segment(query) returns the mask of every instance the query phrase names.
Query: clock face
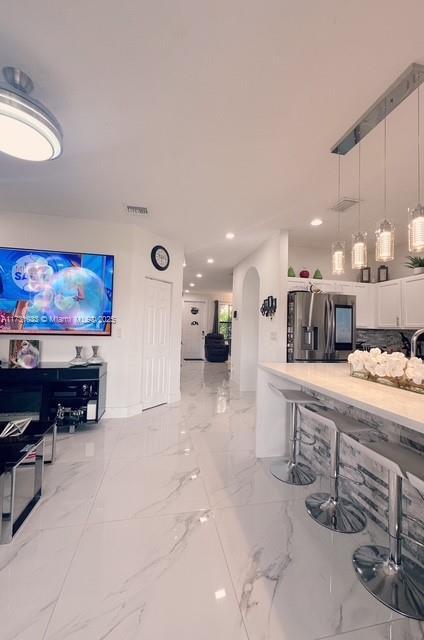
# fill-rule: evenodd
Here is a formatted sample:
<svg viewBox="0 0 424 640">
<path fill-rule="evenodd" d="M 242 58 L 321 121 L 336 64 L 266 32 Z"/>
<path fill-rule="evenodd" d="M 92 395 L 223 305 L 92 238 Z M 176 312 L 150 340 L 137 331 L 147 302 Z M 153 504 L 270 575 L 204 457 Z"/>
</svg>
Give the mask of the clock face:
<svg viewBox="0 0 424 640">
<path fill-rule="evenodd" d="M 157 245 L 152 249 L 151 256 L 152 262 L 155 267 L 159 270 L 163 271 L 167 269 L 169 265 L 170 261 L 170 257 L 168 252 L 163 246 Z"/>
</svg>

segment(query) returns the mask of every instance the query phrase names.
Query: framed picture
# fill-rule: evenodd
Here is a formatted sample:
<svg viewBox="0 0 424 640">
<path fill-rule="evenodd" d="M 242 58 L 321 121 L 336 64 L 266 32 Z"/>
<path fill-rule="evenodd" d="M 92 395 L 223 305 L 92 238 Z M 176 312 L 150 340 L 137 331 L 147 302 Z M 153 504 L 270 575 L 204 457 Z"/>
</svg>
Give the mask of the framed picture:
<svg viewBox="0 0 424 640">
<path fill-rule="evenodd" d="M 31 369 L 37 367 L 40 362 L 40 340 L 24 340 L 10 340 L 9 345 L 9 364 L 13 367 Z"/>
<path fill-rule="evenodd" d="M 360 277 L 360 281 L 364 283 L 370 283 L 371 281 L 371 271 L 370 267 L 365 267 L 361 269 Z"/>
<path fill-rule="evenodd" d="M 388 280 L 389 278 L 388 271 L 388 267 L 385 265 L 380 265 L 378 268 L 378 282 L 384 282 Z"/>
</svg>

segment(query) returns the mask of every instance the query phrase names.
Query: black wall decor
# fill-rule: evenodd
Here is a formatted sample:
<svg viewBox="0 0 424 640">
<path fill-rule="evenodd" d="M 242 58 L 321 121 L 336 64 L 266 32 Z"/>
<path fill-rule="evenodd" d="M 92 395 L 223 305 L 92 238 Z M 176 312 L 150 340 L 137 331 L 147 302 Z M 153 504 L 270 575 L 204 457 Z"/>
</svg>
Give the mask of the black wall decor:
<svg viewBox="0 0 424 640">
<path fill-rule="evenodd" d="M 260 309 L 262 315 L 266 317 L 270 317 L 270 319 L 272 319 L 277 309 L 277 299 L 272 296 L 268 296 L 268 298 L 264 299 L 264 300 Z"/>
</svg>

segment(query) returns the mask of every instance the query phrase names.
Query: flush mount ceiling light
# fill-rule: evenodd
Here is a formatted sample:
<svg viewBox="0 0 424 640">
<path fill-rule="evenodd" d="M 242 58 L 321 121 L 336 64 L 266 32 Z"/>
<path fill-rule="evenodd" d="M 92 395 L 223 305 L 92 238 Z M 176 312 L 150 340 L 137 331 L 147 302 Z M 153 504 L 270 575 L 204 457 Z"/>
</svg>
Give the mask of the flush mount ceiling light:
<svg viewBox="0 0 424 640">
<path fill-rule="evenodd" d="M 13 67 L 3 67 L 3 74 L 7 83 L 0 84 L 0 151 L 7 154 L 21 159 L 33 161 L 44 161 L 56 158 L 61 154 L 63 137 L 59 123 L 51 113 L 40 103 L 29 96 L 33 88 L 33 82 L 25 73 Z"/>
<path fill-rule="evenodd" d="M 310 223 L 311 226 L 320 226 L 323 222 L 323 220 L 319 218 L 314 218 Z"/>
<path fill-rule="evenodd" d="M 235 234 L 231 232 L 227 232 L 229 233 L 226 233 L 225 238 L 230 240 L 235 238 Z"/>
</svg>

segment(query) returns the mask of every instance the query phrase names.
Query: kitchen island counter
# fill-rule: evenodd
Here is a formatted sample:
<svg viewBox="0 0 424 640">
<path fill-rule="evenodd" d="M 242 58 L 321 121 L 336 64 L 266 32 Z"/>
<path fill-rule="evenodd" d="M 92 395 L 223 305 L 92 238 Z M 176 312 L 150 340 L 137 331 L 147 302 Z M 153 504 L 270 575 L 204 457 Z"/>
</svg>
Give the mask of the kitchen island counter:
<svg viewBox="0 0 424 640">
<path fill-rule="evenodd" d="M 403 390 L 351 377 L 348 363 L 286 363 L 264 362 L 259 364 L 258 370 L 256 450 L 258 457 L 281 455 L 287 452 L 286 437 L 286 408 L 281 397 L 269 388 L 269 382 L 282 388 L 303 388 L 306 392 L 310 391 L 338 401 L 417 432 L 424 434 L 424 395 Z"/>
</svg>

